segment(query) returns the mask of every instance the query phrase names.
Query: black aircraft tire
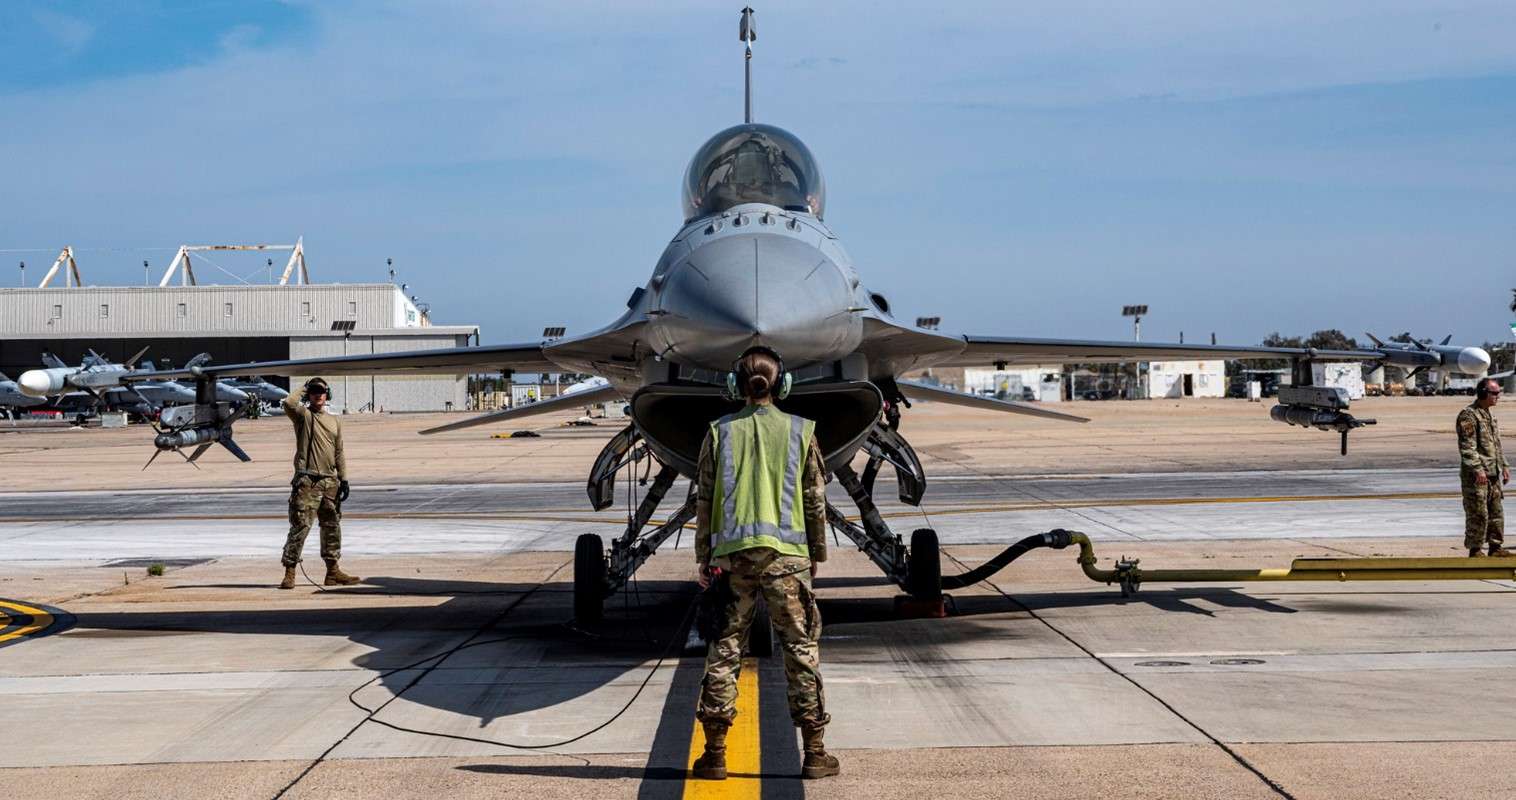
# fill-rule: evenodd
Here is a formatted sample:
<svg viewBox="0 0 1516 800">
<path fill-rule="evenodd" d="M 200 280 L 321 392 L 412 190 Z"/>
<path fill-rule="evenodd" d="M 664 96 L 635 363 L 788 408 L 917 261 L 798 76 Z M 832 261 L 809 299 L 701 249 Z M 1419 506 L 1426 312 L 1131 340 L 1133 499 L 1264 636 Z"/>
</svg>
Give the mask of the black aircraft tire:
<svg viewBox="0 0 1516 800">
<path fill-rule="evenodd" d="M 749 628 L 748 639 L 748 651 L 751 656 L 757 658 L 767 658 L 772 656 L 774 652 L 774 635 L 768 614 L 765 601 L 760 599 L 755 610 L 754 618 Z"/>
<path fill-rule="evenodd" d="M 908 591 L 916 599 L 934 600 L 942 596 L 941 560 L 937 534 L 933 529 L 923 528 L 915 530 L 912 534 L 908 560 Z"/>
<path fill-rule="evenodd" d="M 574 619 L 581 624 L 592 624 L 600 621 L 603 616 L 605 593 L 606 564 L 602 537 L 596 534 L 586 533 L 578 537 L 575 544 L 573 596 Z"/>
</svg>

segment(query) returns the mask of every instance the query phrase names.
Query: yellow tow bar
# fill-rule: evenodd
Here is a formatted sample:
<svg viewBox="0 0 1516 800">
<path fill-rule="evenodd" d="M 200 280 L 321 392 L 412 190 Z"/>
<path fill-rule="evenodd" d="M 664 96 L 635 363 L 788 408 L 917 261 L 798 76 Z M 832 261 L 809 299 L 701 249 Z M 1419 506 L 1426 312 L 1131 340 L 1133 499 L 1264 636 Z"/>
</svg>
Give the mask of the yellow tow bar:
<svg viewBox="0 0 1516 800">
<path fill-rule="evenodd" d="M 1093 545 L 1084 533 L 1069 531 L 1070 543 L 1077 543 L 1080 549 L 1078 561 L 1085 575 L 1095 582 L 1120 585 L 1123 596 L 1131 596 L 1145 582 L 1226 582 L 1293 581 L 1495 580 L 1516 580 L 1516 557 L 1350 558 L 1297 558 L 1286 568 L 1251 569 L 1169 569 L 1147 570 L 1140 568 L 1138 559 L 1117 561 L 1114 569 L 1097 568 Z"/>
</svg>

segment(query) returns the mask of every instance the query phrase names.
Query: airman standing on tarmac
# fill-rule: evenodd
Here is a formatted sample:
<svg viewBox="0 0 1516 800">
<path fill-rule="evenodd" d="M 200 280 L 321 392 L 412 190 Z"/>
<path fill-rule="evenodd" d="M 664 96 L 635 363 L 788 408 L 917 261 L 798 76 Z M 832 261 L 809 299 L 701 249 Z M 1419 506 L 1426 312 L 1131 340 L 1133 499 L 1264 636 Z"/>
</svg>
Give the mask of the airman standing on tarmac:
<svg viewBox="0 0 1516 800">
<path fill-rule="evenodd" d="M 728 379 L 728 391 L 746 397 L 746 407 L 713 423 L 702 444 L 698 467 L 696 554 L 702 588 L 717 580 L 728 581 L 732 595 L 718 639 L 710 642 L 697 716 L 705 734 L 705 749 L 691 770 L 697 779 L 726 779 L 726 735 L 734 719 L 743 644 L 754 617 L 757 598 L 761 591 L 783 651 L 791 719 L 801 730 L 804 743 L 803 778 L 818 778 L 839 774 L 838 760 L 824 750 L 823 731 L 828 722 L 819 667 L 820 616 L 812 586 L 817 564 L 826 559 L 825 520 L 825 472 L 812 421 L 781 412 L 772 401 L 786 397 L 791 379 L 776 352 L 756 346 L 743 353 Z"/>
<path fill-rule="evenodd" d="M 1456 420 L 1460 457 L 1460 472 L 1463 502 L 1466 518 L 1465 545 L 1471 557 L 1484 556 L 1486 544 L 1489 556 L 1512 556 L 1516 554 L 1503 548 L 1503 485 L 1510 481 L 1510 467 L 1504 456 L 1498 425 L 1490 410 L 1498 403 L 1501 392 L 1500 384 L 1495 379 L 1486 378 L 1479 381 L 1475 402 L 1462 410 Z"/>
<path fill-rule="evenodd" d="M 293 589 L 304 543 L 314 520 L 320 520 L 320 554 L 327 565 L 324 585 L 355 585 L 360 579 L 342 572 L 338 565 L 341 547 L 340 517 L 342 504 L 349 495 L 341 427 L 339 419 L 324 409 L 330 393 L 328 384 L 318 376 L 306 382 L 297 395 L 287 396 L 282 403 L 283 410 L 294 424 L 296 439 L 291 495 L 289 501 L 289 531 L 282 555 L 285 573 L 279 589 Z"/>
</svg>

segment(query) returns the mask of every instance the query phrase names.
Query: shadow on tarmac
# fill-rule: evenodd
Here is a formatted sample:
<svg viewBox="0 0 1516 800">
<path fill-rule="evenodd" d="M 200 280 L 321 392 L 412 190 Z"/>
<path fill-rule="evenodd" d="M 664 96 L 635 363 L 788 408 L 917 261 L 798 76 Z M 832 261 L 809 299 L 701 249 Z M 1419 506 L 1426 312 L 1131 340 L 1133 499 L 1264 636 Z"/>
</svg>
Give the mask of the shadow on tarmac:
<svg viewBox="0 0 1516 800">
<path fill-rule="evenodd" d="M 198 633 L 344 637 L 368 650 L 351 662 L 381 674 L 377 684 L 415 704 L 477 720 L 480 728 L 499 718 L 556 707 L 619 681 L 627 687 L 604 713 L 608 718 L 631 693 L 650 663 L 666 653 L 674 676 L 663 703 L 645 767 L 482 764 L 459 767 L 471 771 L 602 780 L 640 778 L 639 798 L 674 798 L 682 794 L 704 659 L 682 655 L 685 619 L 696 591 L 690 581 L 645 582 L 608 600 L 604 622 L 583 628 L 572 624 L 572 591 L 567 581 L 542 584 L 375 577 L 362 586 L 334 588 L 300 597 L 306 607 L 183 611 L 128 611 L 78 614 L 69 636 L 93 639 Z M 1213 615 L 1215 607 L 1295 614 L 1299 609 L 1227 588 L 1147 590 L 1126 600 L 1108 591 L 962 595 L 954 600 L 954 615 L 947 619 L 896 619 L 892 595 L 821 598 L 824 652 L 841 661 L 887 652 L 896 660 L 926 663 L 951 661 L 954 644 L 976 642 L 1011 647 L 1023 635 L 1003 620 L 1025 618 L 1030 610 L 1141 604 L 1176 613 Z M 764 797 L 803 797 L 797 736 L 788 714 L 782 659 L 760 659 L 760 730 Z M 490 642 L 457 651 L 424 680 L 416 681 L 417 669 L 400 669 L 467 643 Z M 821 578 L 820 589 L 888 585 L 879 579 Z M 370 601 L 377 597 L 446 597 L 425 603 L 344 605 L 341 601 Z M 170 589 L 206 587 L 269 589 L 265 584 L 184 584 Z M 651 713 L 645 700 L 628 713 Z M 1357 606 L 1343 597 L 1336 604 Z"/>
</svg>

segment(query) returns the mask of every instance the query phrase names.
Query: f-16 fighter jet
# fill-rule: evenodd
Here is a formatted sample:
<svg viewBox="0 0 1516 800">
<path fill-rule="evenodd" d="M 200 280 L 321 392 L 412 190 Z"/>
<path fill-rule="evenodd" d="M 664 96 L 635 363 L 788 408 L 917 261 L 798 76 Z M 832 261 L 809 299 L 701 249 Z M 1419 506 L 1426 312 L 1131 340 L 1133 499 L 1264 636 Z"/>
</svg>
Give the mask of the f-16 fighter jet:
<svg viewBox="0 0 1516 800">
<path fill-rule="evenodd" d="M 21 391 L 19 384 L 0 372 L 0 413 L 13 417 L 18 410 L 44 405 L 48 402 L 46 398 L 34 397 Z"/>
<path fill-rule="evenodd" d="M 646 280 L 632 289 L 619 316 L 598 330 L 576 336 L 481 347 L 223 365 L 202 364 L 174 374 L 202 385 L 201 413 L 183 431 L 230 431 L 229 419 L 207 396 L 209 382 L 232 375 L 347 375 L 395 372 L 450 374 L 491 370 L 583 373 L 605 378 L 603 386 L 422 431 L 431 434 L 620 398 L 629 404 L 632 419 L 589 467 L 588 500 L 597 511 L 611 507 L 617 471 L 651 457 L 660 468 L 639 510 L 607 550 L 598 534 L 585 533 L 576 544 L 574 575 L 576 618 L 598 618 L 604 600 L 696 512 L 691 497 L 664 524 L 644 530 L 678 476 L 694 477 L 699 448 L 711 422 L 743 405 L 727 388 L 734 360 L 750 346 L 764 345 L 781 355 L 794 386 L 779 407 L 814 421 L 827 472 L 847 491 L 861 521 L 856 523 L 834 506 L 828 513 L 830 525 L 857 544 L 889 578 L 916 596 L 932 598 L 964 576 L 941 576 L 936 534 L 917 530 L 908 543 L 890 529 L 873 504 L 875 476 L 886 461 L 894 467 L 900 500 L 919 505 L 927 486 L 925 472 L 906 436 L 903 420 L 913 398 L 1075 423 L 1088 420 L 1034 404 L 974 396 L 906 380 L 904 373 L 930 366 L 1019 365 L 1193 359 L 1289 359 L 1295 384 L 1284 388 L 1270 416 L 1277 421 L 1341 433 L 1371 422 L 1351 416 L 1345 391 L 1312 385 L 1311 362 L 1353 360 L 1413 368 L 1442 364 L 1439 353 L 1387 347 L 1337 351 L 1302 348 L 1099 341 L 1006 335 L 955 334 L 922 328 L 894 316 L 888 298 L 871 288 L 827 222 L 827 188 L 820 161 L 799 136 L 783 128 L 750 120 L 715 133 L 696 148 L 684 171 L 678 224 Z M 850 465 L 860 450 L 868 456 L 861 473 Z M 159 435 L 159 447 L 178 445 Z"/>
</svg>

